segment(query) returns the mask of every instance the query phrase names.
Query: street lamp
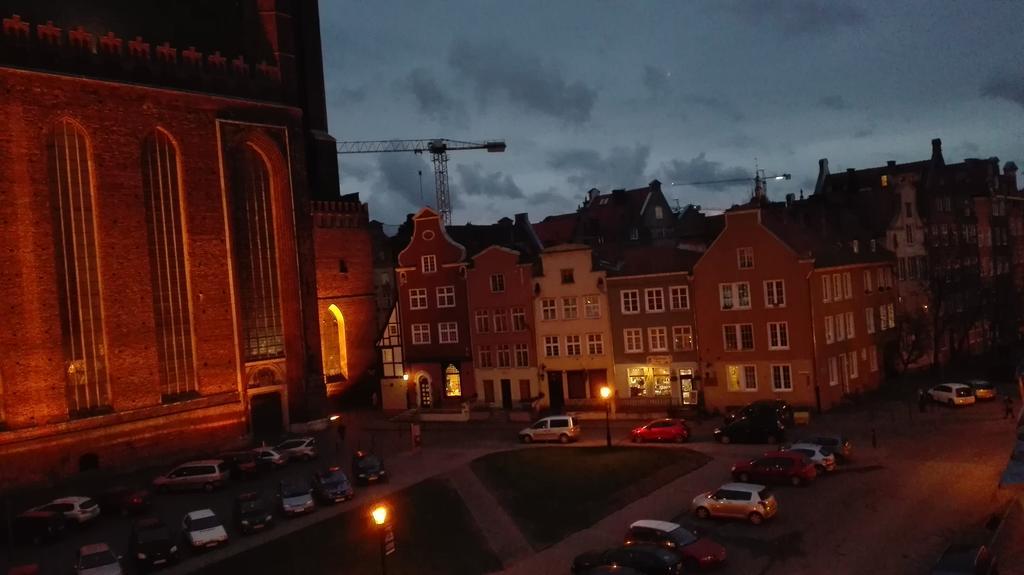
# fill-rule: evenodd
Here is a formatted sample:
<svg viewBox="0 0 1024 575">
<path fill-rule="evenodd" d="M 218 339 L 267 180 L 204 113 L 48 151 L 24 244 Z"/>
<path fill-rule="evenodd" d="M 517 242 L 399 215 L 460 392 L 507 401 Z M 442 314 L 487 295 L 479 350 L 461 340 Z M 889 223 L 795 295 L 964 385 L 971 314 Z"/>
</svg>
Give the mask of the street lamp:
<svg viewBox="0 0 1024 575">
<path fill-rule="evenodd" d="M 611 442 L 610 425 L 610 410 L 612 390 L 609 386 L 605 385 L 600 388 L 600 396 L 605 401 L 606 409 L 606 445 L 610 448 L 612 444 Z"/>
<path fill-rule="evenodd" d="M 389 515 L 388 508 L 382 504 L 378 504 L 372 509 L 371 514 L 373 520 L 380 532 L 380 543 L 381 571 L 382 575 L 386 575 L 386 556 L 388 553 L 387 544 L 388 534 L 390 531 L 390 525 L 387 520 Z"/>
</svg>

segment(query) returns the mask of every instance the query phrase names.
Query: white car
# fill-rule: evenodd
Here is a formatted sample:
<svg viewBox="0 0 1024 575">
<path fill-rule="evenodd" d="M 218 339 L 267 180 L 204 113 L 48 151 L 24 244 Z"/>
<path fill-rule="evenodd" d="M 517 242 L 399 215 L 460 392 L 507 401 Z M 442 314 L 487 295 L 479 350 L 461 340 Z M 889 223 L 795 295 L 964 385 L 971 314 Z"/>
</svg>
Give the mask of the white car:
<svg viewBox="0 0 1024 575">
<path fill-rule="evenodd" d="M 976 400 L 973 389 L 968 385 L 956 383 L 943 383 L 928 390 L 928 394 L 931 400 L 938 402 L 947 404 L 951 406 L 968 405 L 974 404 Z"/>
<path fill-rule="evenodd" d="M 74 568 L 76 575 L 122 575 L 123 571 L 120 562 L 120 557 L 116 556 L 106 543 L 97 543 L 82 546 L 79 550 Z"/>
<path fill-rule="evenodd" d="M 800 453 L 806 456 L 815 466 L 819 473 L 826 471 L 830 472 L 836 470 L 836 459 L 834 454 L 828 449 L 820 445 L 808 443 L 795 443 L 784 449 L 784 451 L 792 451 Z"/>
<path fill-rule="evenodd" d="M 316 459 L 318 455 L 317 447 L 315 438 L 309 437 L 303 437 L 286 440 L 274 448 L 277 452 L 285 456 L 290 460 L 307 460 Z"/>
<path fill-rule="evenodd" d="M 524 443 L 530 443 L 534 441 L 558 441 L 562 444 L 580 440 L 581 430 L 578 420 L 574 417 L 569 415 L 559 415 L 542 418 L 530 426 L 521 430 L 519 434 L 520 441 Z"/>
<path fill-rule="evenodd" d="M 47 504 L 33 509 L 36 511 L 50 511 L 60 513 L 70 522 L 75 525 L 84 525 L 97 519 L 100 515 L 101 511 L 99 506 L 96 501 L 88 497 L 76 496 L 67 497 L 56 499 Z"/>
<path fill-rule="evenodd" d="M 198 549 L 214 547 L 227 543 L 228 535 L 223 525 L 211 509 L 201 509 L 186 514 L 182 522 L 182 532 L 194 549 Z"/>
</svg>

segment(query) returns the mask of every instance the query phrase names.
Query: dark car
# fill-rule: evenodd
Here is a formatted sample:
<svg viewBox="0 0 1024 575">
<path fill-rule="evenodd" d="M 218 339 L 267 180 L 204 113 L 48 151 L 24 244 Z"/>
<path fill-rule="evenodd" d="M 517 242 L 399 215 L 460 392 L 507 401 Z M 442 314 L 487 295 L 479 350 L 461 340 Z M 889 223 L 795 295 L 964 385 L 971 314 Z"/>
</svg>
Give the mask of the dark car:
<svg viewBox="0 0 1024 575">
<path fill-rule="evenodd" d="M 152 496 L 150 490 L 123 485 L 115 485 L 105 490 L 95 497 L 99 504 L 102 513 L 125 516 L 146 513 L 152 506 Z"/>
<path fill-rule="evenodd" d="M 274 517 L 270 507 L 259 493 L 255 492 L 241 494 L 235 501 L 233 515 L 233 520 L 236 526 L 244 535 L 267 528 L 272 527 Z"/>
<path fill-rule="evenodd" d="M 58 539 L 64 535 L 67 529 L 67 521 L 62 513 L 51 511 L 27 511 L 15 517 L 11 525 L 11 531 L 15 543 L 28 544 L 37 544 Z"/>
<path fill-rule="evenodd" d="M 946 549 L 939 561 L 931 571 L 931 575 L 995 575 L 997 571 L 997 560 L 986 545 L 958 544 L 953 544 Z"/>
<path fill-rule="evenodd" d="M 141 570 L 150 570 L 178 561 L 178 549 L 175 538 L 166 524 L 156 518 L 144 518 L 135 522 L 132 529 L 130 544 L 131 553 Z"/>
<path fill-rule="evenodd" d="M 234 452 L 226 453 L 221 456 L 228 468 L 232 479 L 251 479 L 259 474 L 260 467 L 258 463 L 256 454 L 250 451 L 243 452 Z"/>
<path fill-rule="evenodd" d="M 725 418 L 725 423 L 728 424 L 741 418 L 754 419 L 759 419 L 778 420 L 788 427 L 794 426 L 794 416 L 793 411 L 788 402 L 781 400 L 757 400 L 745 406 L 739 410 L 727 414 Z"/>
<path fill-rule="evenodd" d="M 368 484 L 374 482 L 387 482 L 389 478 L 387 470 L 383 466 L 383 462 L 379 457 L 374 454 L 358 451 L 353 455 L 352 466 L 352 475 L 358 484 Z"/>
<path fill-rule="evenodd" d="M 676 553 L 682 558 L 686 573 L 718 567 L 726 561 L 726 551 L 724 547 L 711 539 L 700 535 L 675 523 L 651 520 L 643 520 L 632 523 L 626 535 L 624 545 L 646 544 L 660 546 Z"/>
<path fill-rule="evenodd" d="M 321 472 L 316 472 L 313 477 L 312 483 L 315 497 L 322 502 L 326 502 L 335 503 L 352 499 L 354 495 L 354 491 L 350 482 L 346 475 L 340 468 L 335 466 Z"/>
<path fill-rule="evenodd" d="M 633 441 L 639 443 L 647 441 L 666 441 L 682 443 L 688 440 L 690 434 L 690 430 L 685 421 L 681 419 L 658 419 L 647 424 L 633 429 L 631 433 Z"/>
<path fill-rule="evenodd" d="M 714 438 L 721 443 L 764 443 L 775 444 L 781 442 L 785 436 L 785 425 L 779 421 L 772 419 L 763 419 L 739 418 L 714 430 Z"/>
<path fill-rule="evenodd" d="M 593 551 L 581 554 L 574 559 L 571 570 L 575 574 L 589 574 L 594 567 L 615 565 L 628 567 L 649 575 L 677 575 L 683 572 L 682 560 L 679 555 L 662 547 L 654 545 L 629 545 L 602 551 Z"/>
<path fill-rule="evenodd" d="M 763 457 L 739 462 L 732 466 L 731 472 L 734 479 L 744 483 L 788 483 L 799 486 L 812 482 L 817 477 L 817 471 L 814 464 L 804 455 L 790 451 L 767 452 Z"/>
<path fill-rule="evenodd" d="M 584 575 L 644 575 L 642 572 L 627 566 L 617 565 L 600 565 L 585 571 Z"/>
</svg>

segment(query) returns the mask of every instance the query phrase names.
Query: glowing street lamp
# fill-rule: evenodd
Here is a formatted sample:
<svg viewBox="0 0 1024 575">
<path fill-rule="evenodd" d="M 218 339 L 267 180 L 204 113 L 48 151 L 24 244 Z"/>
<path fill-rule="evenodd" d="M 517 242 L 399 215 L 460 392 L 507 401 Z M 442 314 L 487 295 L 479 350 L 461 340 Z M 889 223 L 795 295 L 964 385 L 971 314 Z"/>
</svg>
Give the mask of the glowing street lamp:
<svg viewBox="0 0 1024 575">
<path fill-rule="evenodd" d="M 382 505 L 377 505 L 371 512 L 372 517 L 376 525 L 381 526 L 385 524 L 387 519 L 388 514 L 388 510 L 386 506 Z"/>
<path fill-rule="evenodd" d="M 371 510 L 371 516 L 373 521 L 380 531 L 381 567 L 381 571 L 382 575 L 386 575 L 386 556 L 390 553 L 394 551 L 394 537 L 389 520 L 389 510 L 387 506 L 383 504 L 378 504 Z"/>
<path fill-rule="evenodd" d="M 612 391 L 609 386 L 605 385 L 600 388 L 600 396 L 605 401 L 606 409 L 606 445 L 610 448 L 612 444 L 611 442 L 610 425 L 610 410 Z"/>
</svg>

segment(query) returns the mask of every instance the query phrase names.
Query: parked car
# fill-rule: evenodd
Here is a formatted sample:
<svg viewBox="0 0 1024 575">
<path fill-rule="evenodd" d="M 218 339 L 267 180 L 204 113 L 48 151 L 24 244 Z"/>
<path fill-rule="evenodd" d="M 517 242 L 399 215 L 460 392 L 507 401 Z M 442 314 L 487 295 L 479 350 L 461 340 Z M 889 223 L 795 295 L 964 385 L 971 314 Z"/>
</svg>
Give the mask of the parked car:
<svg viewBox="0 0 1024 575">
<path fill-rule="evenodd" d="M 365 485 L 374 482 L 385 482 L 389 481 L 389 475 L 383 464 L 382 460 L 374 454 L 361 451 L 357 451 L 353 456 L 352 461 L 352 476 L 355 477 L 357 483 Z"/>
<path fill-rule="evenodd" d="M 761 525 L 764 520 L 772 518 L 778 512 L 778 504 L 773 494 L 763 485 L 744 483 L 727 483 L 715 491 L 709 491 L 696 496 L 692 502 L 695 515 L 699 518 L 704 519 L 711 517 L 722 517 L 743 518 L 755 525 Z"/>
<path fill-rule="evenodd" d="M 817 475 L 816 467 L 805 455 L 789 451 L 772 451 L 759 458 L 738 462 L 732 466 L 731 473 L 734 479 L 741 482 L 757 481 L 767 483 L 789 483 L 796 486 L 805 485 L 813 481 Z"/>
<path fill-rule="evenodd" d="M 541 419 L 519 432 L 519 439 L 524 443 L 530 443 L 534 441 L 557 441 L 561 443 L 567 443 L 580 440 L 581 430 L 577 418 L 567 415 L 559 415 L 546 417 Z"/>
<path fill-rule="evenodd" d="M 713 433 L 715 439 L 723 444 L 734 443 L 767 443 L 771 444 L 780 443 L 785 438 L 785 427 L 783 423 L 777 420 L 768 418 L 755 419 L 741 418 L 715 429 Z"/>
<path fill-rule="evenodd" d="M 975 403 L 974 391 L 967 385 L 956 383 L 945 383 L 933 387 L 927 392 L 931 400 L 949 405 L 949 406 L 970 405 Z"/>
<path fill-rule="evenodd" d="M 152 496 L 149 490 L 122 485 L 116 485 L 106 489 L 96 497 L 102 513 L 123 516 L 140 514 L 149 510 L 152 503 Z"/>
<path fill-rule="evenodd" d="M 243 451 L 241 452 L 231 452 L 223 454 L 221 456 L 228 468 L 232 479 L 240 480 L 253 478 L 259 475 L 259 466 L 257 460 L 256 454 L 251 451 Z"/>
<path fill-rule="evenodd" d="M 38 575 L 42 572 L 38 563 L 31 563 L 29 564 L 25 564 L 15 565 L 9 568 L 6 575 Z"/>
<path fill-rule="evenodd" d="M 263 470 L 270 470 L 284 467 L 288 462 L 288 457 L 280 453 L 275 449 L 268 447 L 259 447 L 252 450 L 256 457 L 256 461 L 259 468 Z"/>
<path fill-rule="evenodd" d="M 830 449 L 816 444 L 804 443 L 795 443 L 782 450 L 786 452 L 798 453 L 806 457 L 815 467 L 819 475 L 836 470 L 836 458 Z"/>
<path fill-rule="evenodd" d="M 642 572 L 627 566 L 619 565 L 599 565 L 583 572 L 586 575 L 644 575 Z"/>
<path fill-rule="evenodd" d="M 314 495 L 320 502 L 331 503 L 335 503 L 352 499 L 354 495 L 354 490 L 346 474 L 338 466 L 333 466 L 324 471 L 315 473 L 312 480 Z"/>
<path fill-rule="evenodd" d="M 794 424 L 794 415 L 791 406 L 784 400 L 765 399 L 755 401 L 736 411 L 730 413 L 725 416 L 725 423 L 728 424 L 734 421 L 742 418 L 753 419 L 773 419 L 782 422 L 785 426 L 792 427 Z"/>
<path fill-rule="evenodd" d="M 70 524 L 78 526 L 83 526 L 89 524 L 99 518 L 101 509 L 95 500 L 89 497 L 77 496 L 71 496 L 56 499 L 45 505 L 35 508 L 36 511 L 53 511 L 63 514 Z"/>
<path fill-rule="evenodd" d="M 279 482 L 278 498 L 282 513 L 286 516 L 295 516 L 307 513 L 313 511 L 315 504 L 310 486 L 293 480 L 284 480 Z"/>
<path fill-rule="evenodd" d="M 724 563 L 727 555 L 724 547 L 709 538 L 699 536 L 696 532 L 687 529 L 675 523 L 651 520 L 640 520 L 631 524 L 624 541 L 624 545 L 647 544 L 658 545 L 674 552 L 682 558 L 685 572 L 688 573 L 716 567 Z"/>
<path fill-rule="evenodd" d="M 966 382 L 967 385 L 973 390 L 975 398 L 978 400 L 987 400 L 996 398 L 996 388 L 994 384 L 986 380 L 977 379 L 973 379 Z"/>
<path fill-rule="evenodd" d="M 274 449 L 291 460 L 307 460 L 316 459 L 318 455 L 316 439 L 312 437 L 304 437 L 286 440 L 279 445 Z"/>
<path fill-rule="evenodd" d="M 58 539 L 64 535 L 67 527 L 67 520 L 63 513 L 52 511 L 37 511 L 31 510 L 20 514 L 12 520 L 11 531 L 15 543 L 30 544 L 37 544 Z"/>
<path fill-rule="evenodd" d="M 149 517 L 138 520 L 133 524 L 130 542 L 130 551 L 141 571 L 151 570 L 177 561 L 179 549 L 176 543 L 176 539 L 166 524 L 158 518 Z"/>
<path fill-rule="evenodd" d="M 581 574 L 590 573 L 593 568 L 600 566 L 608 566 L 615 565 L 629 567 L 648 575 L 677 575 L 683 572 L 682 561 L 679 555 L 662 547 L 654 545 L 629 545 L 602 551 L 592 551 L 581 554 L 574 559 L 571 569 L 573 574 Z"/>
<path fill-rule="evenodd" d="M 838 462 L 847 462 L 852 456 L 852 444 L 847 438 L 837 435 L 816 435 L 814 436 L 804 436 L 796 440 L 797 443 L 817 445 L 829 449 L 836 458 Z"/>
<path fill-rule="evenodd" d="M 193 549 L 199 550 L 218 546 L 228 543 L 228 535 L 221 521 L 211 509 L 202 509 L 188 512 L 184 517 L 182 523 L 182 532 L 184 537 Z"/>
<path fill-rule="evenodd" d="M 237 496 L 234 506 L 233 519 L 236 526 L 244 535 L 260 530 L 271 527 L 274 519 L 272 511 L 259 492 L 248 492 Z"/>
<path fill-rule="evenodd" d="M 647 424 L 633 429 L 631 433 L 633 441 L 639 443 L 646 441 L 669 441 L 681 443 L 687 441 L 690 434 L 690 430 L 685 421 L 680 419 L 658 419 Z"/>
<path fill-rule="evenodd" d="M 997 559 L 986 545 L 954 544 L 947 548 L 936 565 L 931 571 L 931 575 L 997 575 Z"/>
<path fill-rule="evenodd" d="M 202 460 L 189 462 L 178 466 L 165 475 L 159 476 L 153 480 L 154 488 L 161 492 L 166 492 L 174 490 L 183 490 L 200 489 L 210 492 L 225 485 L 229 477 L 228 465 L 222 460 L 216 460 Z"/>
<path fill-rule="evenodd" d="M 79 548 L 74 568 L 76 575 L 122 575 L 123 572 L 119 558 L 106 543 L 95 543 L 83 546 Z"/>
</svg>

